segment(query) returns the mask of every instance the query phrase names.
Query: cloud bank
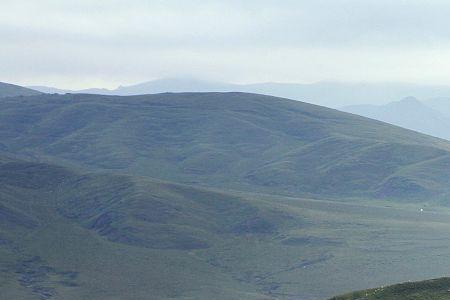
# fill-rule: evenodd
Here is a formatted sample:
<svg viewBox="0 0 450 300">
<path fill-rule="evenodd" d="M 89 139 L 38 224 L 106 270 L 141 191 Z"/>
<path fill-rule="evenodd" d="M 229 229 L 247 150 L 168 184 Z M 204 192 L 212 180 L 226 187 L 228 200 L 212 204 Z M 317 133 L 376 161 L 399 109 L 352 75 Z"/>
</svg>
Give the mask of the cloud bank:
<svg viewBox="0 0 450 300">
<path fill-rule="evenodd" d="M 187 76 L 235 82 L 277 81 L 282 82 L 310 82 L 322 80 L 357 81 L 405 81 L 421 83 L 448 83 L 450 79 L 450 5 L 447 1 L 326 0 L 304 1 L 235 1 L 173 1 L 110 0 L 106 1 L 70 0 L 59 1 L 45 0 L 37 1 L 5 0 L 0 2 L 0 80 L 25 84 L 50 84 L 67 88 L 106 87 L 163 77 Z"/>
</svg>

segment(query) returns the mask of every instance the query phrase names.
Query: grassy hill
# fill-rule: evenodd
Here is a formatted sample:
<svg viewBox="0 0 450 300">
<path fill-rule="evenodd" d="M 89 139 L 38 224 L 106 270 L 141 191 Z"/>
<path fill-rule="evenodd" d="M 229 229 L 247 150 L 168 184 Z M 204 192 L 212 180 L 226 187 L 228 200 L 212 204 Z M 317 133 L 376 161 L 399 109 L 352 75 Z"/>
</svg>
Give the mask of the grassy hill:
<svg viewBox="0 0 450 300">
<path fill-rule="evenodd" d="M 439 300 L 450 299 L 450 278 L 441 278 L 418 282 L 409 282 L 390 286 L 367 290 L 360 291 L 345 295 L 332 298 L 329 300 L 342 300 L 365 299 L 370 300 L 374 299 L 385 300 Z"/>
<path fill-rule="evenodd" d="M 10 97 L 23 96 L 38 95 L 42 93 L 28 88 L 27 88 L 11 84 L 0 82 L 0 98 L 3 97 Z"/>
<path fill-rule="evenodd" d="M 0 100 L 0 150 L 35 158 L 92 168 L 153 177 L 182 183 L 229 189 L 299 196 L 346 197 L 393 199 L 412 201 L 435 199 L 446 201 L 450 191 L 450 148 L 449 143 L 397 127 L 338 111 L 300 102 L 260 95 L 239 93 L 186 93 L 182 94 L 163 94 L 127 97 L 90 95 L 44 95 L 22 98 L 11 98 Z"/>
<path fill-rule="evenodd" d="M 145 179 L 103 174 L 80 174 L 61 167 L 0 157 L 0 254 L 0 287 L 3 296 L 8 295 L 10 299 L 131 299 L 148 299 L 149 294 L 155 299 L 177 297 L 182 294 L 190 294 L 206 296 L 216 295 L 218 299 L 260 299 L 267 298 L 248 283 L 238 281 L 206 258 L 201 257 L 196 251 L 211 252 L 222 244 L 244 242 L 249 239 L 262 239 L 287 226 L 286 213 L 263 205 L 256 206 L 249 201 L 240 197 Z"/>
<path fill-rule="evenodd" d="M 148 299 L 149 295 L 155 299 L 323 299 L 342 292 L 409 278 L 420 279 L 445 273 L 450 267 L 446 258 L 449 247 L 450 211 L 443 209 L 420 212 L 417 207 L 391 206 L 373 206 L 256 194 L 232 193 L 193 187 L 142 177 L 94 172 L 86 173 L 51 164 L 28 162 L 3 153 L 0 157 L 0 288 L 6 299 Z"/>
</svg>

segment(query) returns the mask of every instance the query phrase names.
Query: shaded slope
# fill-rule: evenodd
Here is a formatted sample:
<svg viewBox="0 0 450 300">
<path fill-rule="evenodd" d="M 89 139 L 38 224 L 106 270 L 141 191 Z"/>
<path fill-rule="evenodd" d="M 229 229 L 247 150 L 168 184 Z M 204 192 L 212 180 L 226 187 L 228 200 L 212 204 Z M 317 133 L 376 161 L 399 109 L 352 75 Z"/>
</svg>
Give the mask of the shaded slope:
<svg viewBox="0 0 450 300">
<path fill-rule="evenodd" d="M 204 251 L 228 240 L 254 238 L 261 239 L 283 229 L 289 220 L 286 213 L 261 205 L 256 205 L 240 197 L 183 186 L 144 179 L 103 174 L 81 174 L 62 167 L 7 158 L 0 156 L 0 283 L 3 295 L 10 295 L 14 299 L 77 299 L 93 296 L 97 299 L 147 299 L 150 293 L 154 299 L 161 299 L 186 296 L 192 293 L 196 297 L 210 298 L 214 293 L 220 299 L 264 299 L 262 292 L 248 283 L 236 281 L 232 275 L 195 256 L 190 251 Z M 129 284 L 136 285 L 132 290 Z"/>
<path fill-rule="evenodd" d="M 21 213 L 33 198 L 40 199 L 37 204 L 54 208 L 57 213 L 64 217 L 75 221 L 85 227 L 93 230 L 111 241 L 157 249 L 177 249 L 184 250 L 208 248 L 207 240 L 213 240 L 215 235 L 268 234 L 276 232 L 280 226 L 288 220 L 289 216 L 277 211 L 254 206 L 244 198 L 227 193 L 204 190 L 198 188 L 144 178 L 121 175 L 101 174 L 82 174 L 60 166 L 12 159 L 0 155 L 0 181 L 2 185 L 1 212 L 3 222 L 30 228 L 37 226 L 32 215 Z M 196 234 L 203 237 L 190 239 L 189 234 Z M 139 239 L 138 235 L 143 238 L 151 240 Z"/>
<path fill-rule="evenodd" d="M 63 201 L 59 203 L 59 212 L 66 217 L 76 220 L 88 228 L 95 231 L 109 240 L 115 242 L 155 249 L 175 249 L 182 250 L 205 249 L 211 246 L 210 241 L 214 241 L 216 235 L 269 234 L 276 232 L 278 226 L 281 226 L 287 216 L 281 213 L 261 210 L 251 205 L 242 199 L 226 194 L 200 190 L 195 188 L 167 183 L 161 183 L 145 180 L 141 181 L 128 177 L 94 176 L 86 177 L 69 184 L 70 187 L 64 188 L 60 197 Z"/>
<path fill-rule="evenodd" d="M 183 94 L 164 94 L 129 97 L 82 95 L 46 95 L 20 99 L 5 99 L 0 102 L 0 146 L 4 151 L 64 162 L 80 164 L 90 167 L 137 174 L 190 184 L 208 185 L 222 188 L 295 195 L 318 195 L 337 198 L 350 196 L 407 199 L 442 198 L 449 192 L 449 169 L 445 166 L 450 159 L 449 143 L 383 123 L 309 104 L 261 95 L 234 93 L 187 93 Z"/>
</svg>

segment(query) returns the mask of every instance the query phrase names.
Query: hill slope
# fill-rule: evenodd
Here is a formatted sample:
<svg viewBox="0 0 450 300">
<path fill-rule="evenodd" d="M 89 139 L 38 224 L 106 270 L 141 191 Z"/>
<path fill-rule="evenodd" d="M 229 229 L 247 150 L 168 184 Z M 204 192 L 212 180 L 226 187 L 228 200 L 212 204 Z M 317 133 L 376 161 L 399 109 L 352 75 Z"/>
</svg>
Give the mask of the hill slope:
<svg viewBox="0 0 450 300">
<path fill-rule="evenodd" d="M 185 183 L 248 191 L 290 195 L 311 195 L 340 198 L 344 197 L 389 198 L 419 201 L 444 198 L 450 192 L 450 160 L 449 143 L 390 125 L 334 110 L 295 101 L 253 94 L 233 93 L 186 93 L 182 94 L 164 94 L 128 97 L 85 95 L 46 95 L 23 98 L 8 98 L 0 101 L 0 147 L 3 151 L 65 163 L 81 164 L 86 167 L 125 172 Z"/>
<path fill-rule="evenodd" d="M 345 291 L 375 286 L 388 281 L 404 281 L 410 278 L 419 279 L 445 274 L 450 267 L 447 256 L 449 246 L 450 212 L 442 208 L 421 212 L 416 208 L 374 206 L 262 195 L 249 195 L 209 190 L 139 177 L 99 173 L 84 173 L 56 165 L 19 160 L 8 155 L 0 155 L 0 289 L 5 299 L 51 300 L 56 299 L 118 299 L 125 300 L 162 299 L 322 299 Z"/>
<path fill-rule="evenodd" d="M 28 88 L 27 88 L 11 84 L 0 82 L 0 98 L 3 97 L 27 96 L 34 95 L 38 95 L 42 93 Z"/>
<path fill-rule="evenodd" d="M 390 286 L 367 290 L 360 291 L 345 295 L 331 298 L 333 300 L 344 300 L 363 299 L 372 300 L 372 299 L 383 300 L 442 300 L 450 298 L 450 278 L 439 278 L 441 279 L 436 279 L 418 282 L 409 282 Z"/>
<path fill-rule="evenodd" d="M 0 156 L 0 286 L 3 296 L 13 299 L 148 299 L 149 293 L 154 300 L 192 295 L 196 298 L 237 299 L 265 299 L 263 291 L 249 283 L 237 281 L 231 272 L 227 272 L 207 261 L 214 256 L 197 254 L 196 251 L 216 253 L 218 247 L 226 243 L 238 245 L 253 237 L 258 240 L 283 228 L 287 214 L 261 205 L 256 205 L 240 197 L 145 179 L 103 174 L 81 174 L 58 166 L 23 161 Z"/>
</svg>

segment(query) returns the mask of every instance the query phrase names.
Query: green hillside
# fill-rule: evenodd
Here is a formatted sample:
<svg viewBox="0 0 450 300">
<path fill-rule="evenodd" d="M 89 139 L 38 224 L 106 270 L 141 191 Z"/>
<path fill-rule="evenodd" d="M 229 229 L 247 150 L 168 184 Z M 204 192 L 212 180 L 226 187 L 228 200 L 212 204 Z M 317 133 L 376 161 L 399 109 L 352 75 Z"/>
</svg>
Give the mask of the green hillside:
<svg viewBox="0 0 450 300">
<path fill-rule="evenodd" d="M 229 189 L 298 196 L 316 196 L 339 199 L 345 197 L 396 199 L 407 201 L 446 200 L 450 190 L 450 162 L 449 143 L 397 127 L 338 111 L 295 101 L 253 94 L 235 93 L 186 93 L 182 94 L 163 94 L 127 97 L 88 95 L 48 95 L 0 100 L 0 150 L 54 162 L 158 178 L 182 183 Z"/>
<path fill-rule="evenodd" d="M 360 291 L 345 295 L 332 298 L 329 300 L 348 300 L 365 299 L 370 300 L 374 299 L 381 300 L 443 300 L 450 299 L 450 278 L 441 278 L 418 282 L 409 282 L 390 286 L 367 290 Z"/>
<path fill-rule="evenodd" d="M 92 174 L 79 174 L 60 167 L 17 160 L 1 157 L 0 162 L 0 229 L 0 288 L 5 299 L 137 299 L 146 299 L 150 293 L 153 299 L 176 297 L 183 294 L 191 294 L 206 296 L 217 295 L 217 299 L 261 299 L 265 297 L 249 284 L 238 281 L 194 251 L 211 251 L 225 243 L 234 243 L 252 238 L 262 239 L 287 225 L 286 213 L 268 208 L 264 205 L 257 206 L 239 197 L 156 181 L 120 176 Z M 195 290 L 204 288 L 201 294 Z"/>
<path fill-rule="evenodd" d="M 440 208 L 419 212 L 418 207 L 390 206 L 375 206 L 254 194 L 232 193 L 198 188 L 134 176 L 82 172 L 50 164 L 24 161 L 8 155 L 0 155 L 0 289 L 5 299 L 131 299 L 190 299 L 324 299 L 334 294 L 389 282 L 405 281 L 409 278 L 419 279 L 446 274 L 450 267 L 447 257 L 449 247 L 450 211 Z"/>
<path fill-rule="evenodd" d="M 43 93 L 31 89 L 11 84 L 0 82 L 0 98 L 3 97 L 8 97 L 25 96 L 38 95 Z"/>
</svg>

